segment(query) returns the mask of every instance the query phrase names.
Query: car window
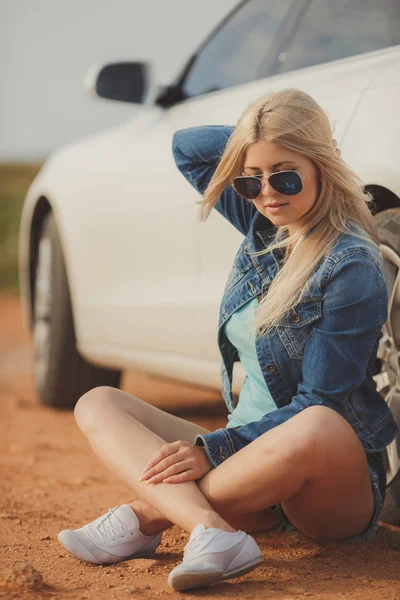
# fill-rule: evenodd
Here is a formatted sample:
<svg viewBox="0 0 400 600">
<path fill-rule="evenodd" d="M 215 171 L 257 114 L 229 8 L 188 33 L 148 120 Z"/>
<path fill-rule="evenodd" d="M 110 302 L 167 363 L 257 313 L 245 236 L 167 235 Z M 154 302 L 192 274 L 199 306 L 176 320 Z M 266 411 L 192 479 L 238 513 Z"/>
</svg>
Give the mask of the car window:
<svg viewBox="0 0 400 600">
<path fill-rule="evenodd" d="M 245 4 L 226 22 L 200 51 L 182 86 L 184 97 L 191 97 L 255 80 L 261 76 L 260 67 L 265 72 L 269 54 L 273 52 L 274 42 L 285 22 L 285 17 L 296 0 L 251 0 Z"/>
<path fill-rule="evenodd" d="M 287 46 L 279 55 L 278 60 L 280 64 L 276 72 L 284 72 L 293 70 L 395 45 L 400 44 L 400 0 L 313 0 L 310 4 L 297 29 Z"/>
</svg>

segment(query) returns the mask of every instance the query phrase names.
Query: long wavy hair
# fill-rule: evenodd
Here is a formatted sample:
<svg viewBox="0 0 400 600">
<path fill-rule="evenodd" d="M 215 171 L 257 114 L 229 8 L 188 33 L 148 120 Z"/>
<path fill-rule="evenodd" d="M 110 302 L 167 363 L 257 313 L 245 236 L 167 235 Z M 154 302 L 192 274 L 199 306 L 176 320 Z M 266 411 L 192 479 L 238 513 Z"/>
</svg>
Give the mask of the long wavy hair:
<svg viewBox="0 0 400 600">
<path fill-rule="evenodd" d="M 284 249 L 284 261 L 259 306 L 255 322 L 256 329 L 266 334 L 279 323 L 286 313 L 296 306 L 307 289 L 307 283 L 320 262 L 343 232 L 368 240 L 378 247 L 378 239 L 373 218 L 369 206 L 373 197 L 363 190 L 363 184 L 334 149 L 331 127 L 326 113 L 310 95 L 298 89 L 286 89 L 263 96 L 248 106 L 241 116 L 230 138 L 201 202 L 201 221 L 206 219 L 225 188 L 231 185 L 234 177 L 241 174 L 243 170 L 246 149 L 252 144 L 261 140 L 273 142 L 309 158 L 317 168 L 319 175 L 319 195 L 312 209 L 298 222 L 299 228 L 290 235 L 287 225 L 278 227 L 273 241 L 268 247 L 256 254 L 263 254 L 279 248 Z M 349 220 L 356 222 L 362 229 L 359 236 L 348 229 Z"/>
</svg>

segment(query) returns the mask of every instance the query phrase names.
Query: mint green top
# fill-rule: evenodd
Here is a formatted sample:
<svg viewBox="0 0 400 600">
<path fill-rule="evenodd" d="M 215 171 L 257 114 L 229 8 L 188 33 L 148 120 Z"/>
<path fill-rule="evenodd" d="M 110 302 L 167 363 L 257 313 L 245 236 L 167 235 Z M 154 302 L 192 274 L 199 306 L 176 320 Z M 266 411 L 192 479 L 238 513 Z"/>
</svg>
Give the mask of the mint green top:
<svg viewBox="0 0 400 600">
<path fill-rule="evenodd" d="M 236 347 L 246 375 L 245 379 L 241 388 L 238 403 L 234 410 L 228 416 L 227 428 L 238 427 L 254 421 L 258 421 L 267 413 L 277 408 L 265 382 L 256 353 L 254 323 L 258 302 L 255 297 L 232 314 L 225 325 L 225 333 L 231 343 Z"/>
</svg>

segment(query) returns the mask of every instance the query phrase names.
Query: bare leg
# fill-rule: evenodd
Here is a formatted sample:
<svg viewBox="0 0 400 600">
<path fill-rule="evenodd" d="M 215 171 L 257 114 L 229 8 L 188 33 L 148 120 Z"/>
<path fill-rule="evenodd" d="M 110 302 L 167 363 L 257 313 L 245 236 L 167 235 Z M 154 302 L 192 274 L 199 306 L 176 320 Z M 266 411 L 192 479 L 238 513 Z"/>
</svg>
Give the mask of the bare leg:
<svg viewBox="0 0 400 600">
<path fill-rule="evenodd" d="M 250 513 L 232 514 L 223 508 L 220 511 L 221 516 L 225 518 L 228 523 L 237 530 L 241 530 L 247 533 L 253 533 L 272 529 L 279 524 L 279 520 L 270 509 Z M 171 527 L 173 523 L 164 517 L 162 513 L 154 508 L 149 504 L 139 499 L 128 504 L 130 505 L 139 519 L 141 532 L 147 535 L 154 535 Z"/>
<path fill-rule="evenodd" d="M 199 483 L 199 487 L 216 511 L 228 504 L 236 514 L 242 510 L 250 513 L 280 502 L 290 520 L 300 531 L 316 539 L 343 539 L 359 534 L 367 528 L 373 516 L 374 502 L 366 456 L 358 437 L 345 419 L 329 408 L 316 406 L 305 410 L 285 423 L 266 433 L 232 456 L 216 469 L 206 474 Z"/>
<path fill-rule="evenodd" d="M 198 425 L 165 412 L 127 393 L 114 388 L 100 387 L 92 390 L 82 398 L 87 405 L 93 401 L 97 407 L 100 395 L 106 401 L 113 402 L 166 442 L 171 442 L 179 440 L 193 441 L 197 434 L 208 433 L 208 430 Z M 148 503 L 139 499 L 129 504 L 139 519 L 141 532 L 147 535 L 153 535 L 174 525 L 163 514 Z M 229 515 L 229 523 L 236 529 L 240 529 L 249 533 L 257 531 L 266 530 L 276 527 L 279 521 L 272 511 L 268 509 L 252 514 L 241 513 L 236 515 Z M 76 413 L 78 424 L 82 419 L 78 415 L 81 411 L 82 401 L 76 408 Z"/>
<path fill-rule="evenodd" d="M 283 500 L 285 509 L 294 524 L 306 533 L 317 538 L 344 538 L 359 533 L 367 527 L 373 513 L 373 500 L 365 455 L 357 436 L 344 419 L 331 410 L 323 407 L 314 407 L 304 411 L 286 423 L 263 435 L 196 483 L 146 485 L 137 481 L 139 474 L 153 452 L 166 442 L 129 414 L 129 402 L 120 395 L 111 398 L 107 388 L 98 388 L 83 396 L 76 408 L 77 421 L 94 450 L 109 468 L 127 484 L 140 498 L 162 514 L 169 521 L 175 523 L 187 531 L 191 531 L 199 523 L 229 531 L 236 515 L 263 512 L 266 507 Z"/>
<path fill-rule="evenodd" d="M 189 532 L 201 522 L 207 527 L 214 527 L 227 531 L 236 531 L 226 521 L 215 512 L 199 489 L 195 482 L 184 482 L 178 486 L 169 484 L 151 485 L 138 481 L 141 472 L 154 452 L 158 450 L 166 441 L 134 418 L 128 411 L 121 407 L 121 402 L 115 402 L 112 397 L 112 388 L 97 388 L 84 395 L 78 402 L 75 409 L 76 420 L 96 454 L 100 457 L 102 461 L 144 501 L 148 503 L 163 514 L 165 518 Z"/>
<path fill-rule="evenodd" d="M 306 410 L 286 423 L 261 436 L 197 482 L 200 489 L 216 511 L 222 513 L 228 522 L 235 525 L 235 516 L 245 514 L 249 528 L 244 530 L 249 532 L 263 529 L 256 526 L 258 516 L 269 518 L 269 511 L 259 511 L 280 501 L 292 523 L 302 532 L 317 539 L 344 539 L 360 533 L 367 528 L 372 518 L 374 507 L 373 497 L 365 453 L 356 435 L 348 423 L 335 412 L 324 407 L 314 407 Z M 253 517 L 255 529 L 251 529 Z"/>
</svg>

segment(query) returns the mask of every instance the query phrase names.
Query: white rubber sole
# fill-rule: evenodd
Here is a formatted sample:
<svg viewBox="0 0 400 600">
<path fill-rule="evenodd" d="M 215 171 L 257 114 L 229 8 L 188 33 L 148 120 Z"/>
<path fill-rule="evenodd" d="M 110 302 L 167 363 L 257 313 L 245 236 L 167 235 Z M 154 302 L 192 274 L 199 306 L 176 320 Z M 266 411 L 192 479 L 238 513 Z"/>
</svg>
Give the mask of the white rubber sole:
<svg viewBox="0 0 400 600">
<path fill-rule="evenodd" d="M 264 560 L 262 556 L 260 556 L 244 564 L 240 567 L 224 573 L 223 571 L 216 570 L 199 572 L 193 571 L 194 572 L 187 571 L 183 573 L 175 573 L 171 572 L 168 578 L 168 583 L 171 588 L 177 591 L 181 591 L 208 586 L 224 580 L 236 578 L 250 572 L 259 566 Z"/>
<path fill-rule="evenodd" d="M 101 562 L 92 554 L 68 531 L 63 531 L 58 534 L 58 541 L 68 553 L 78 560 L 98 565 L 108 565 L 115 564 L 136 558 L 145 558 L 154 556 L 155 552 L 153 551 L 149 551 L 141 553 L 138 552 L 132 555 L 125 557 L 115 557 L 115 560 L 105 562 Z"/>
</svg>

